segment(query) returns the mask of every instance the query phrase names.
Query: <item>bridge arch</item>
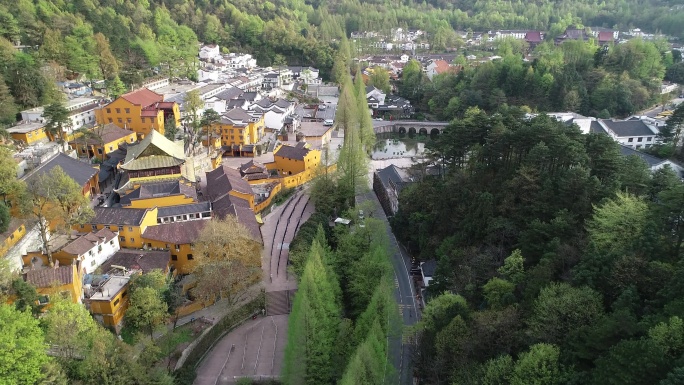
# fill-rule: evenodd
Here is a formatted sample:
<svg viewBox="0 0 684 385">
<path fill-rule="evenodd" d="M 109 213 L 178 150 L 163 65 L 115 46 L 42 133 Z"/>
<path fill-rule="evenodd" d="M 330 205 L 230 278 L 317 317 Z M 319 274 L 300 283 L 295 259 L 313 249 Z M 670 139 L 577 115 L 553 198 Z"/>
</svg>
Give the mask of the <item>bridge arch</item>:
<svg viewBox="0 0 684 385">
<path fill-rule="evenodd" d="M 407 131 L 405 127 L 401 126 L 398 128 L 398 132 L 401 134 L 406 134 Z"/>
<path fill-rule="evenodd" d="M 423 136 L 427 136 L 428 135 L 428 131 L 427 128 L 423 127 L 419 129 L 419 135 Z"/>
<path fill-rule="evenodd" d="M 437 128 L 433 128 L 430 132 L 431 137 L 432 136 L 435 136 L 441 134 L 441 130 Z"/>
<path fill-rule="evenodd" d="M 410 127 L 408 133 L 409 131 L 409 135 L 415 135 L 416 133 L 416 128 L 414 127 Z"/>
</svg>

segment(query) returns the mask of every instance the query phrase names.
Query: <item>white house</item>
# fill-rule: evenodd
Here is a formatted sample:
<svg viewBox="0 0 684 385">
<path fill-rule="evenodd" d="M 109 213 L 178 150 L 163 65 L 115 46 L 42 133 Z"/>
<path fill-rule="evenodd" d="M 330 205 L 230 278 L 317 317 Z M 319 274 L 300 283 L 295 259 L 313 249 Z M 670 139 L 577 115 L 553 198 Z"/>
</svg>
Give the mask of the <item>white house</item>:
<svg viewBox="0 0 684 385">
<path fill-rule="evenodd" d="M 386 94 L 381 91 L 373 86 L 367 86 L 366 89 L 366 98 L 369 99 L 373 98 L 374 101 L 377 101 L 377 105 L 381 105 L 385 104 L 385 102 Z M 370 106 L 370 101 L 369 103 L 369 107 L 373 108 L 377 108 L 377 106 L 373 107 L 374 106 Z"/>
<path fill-rule="evenodd" d="M 208 45 L 203 45 L 200 49 L 199 54 L 199 58 L 202 60 L 212 60 L 221 57 L 219 45 L 217 44 L 210 44 Z"/>
<path fill-rule="evenodd" d="M 73 255 L 78 255 L 77 259 L 81 261 L 86 273 L 92 273 L 101 265 L 120 249 L 118 233 L 114 233 L 107 228 L 104 228 L 96 232 L 83 235 L 63 247 L 60 251 Z"/>
<path fill-rule="evenodd" d="M 651 155 L 635 150 L 630 147 L 621 144 L 620 148 L 622 155 L 627 156 L 636 156 L 643 160 L 648 166 L 652 171 L 656 171 L 665 167 L 670 167 L 674 171 L 681 177 L 684 170 L 682 167 L 668 160 L 661 159 Z"/>
<path fill-rule="evenodd" d="M 655 127 L 647 124 L 643 121 L 638 119 L 631 120 L 617 121 L 605 119 L 601 119 L 596 121 L 606 133 L 616 141 L 621 144 L 637 150 L 651 147 L 656 141 L 659 130 Z"/>
<path fill-rule="evenodd" d="M 64 106 L 69 112 L 69 116 L 71 120 L 71 127 L 64 130 L 68 133 L 83 126 L 90 126 L 95 124 L 95 111 L 99 104 L 99 99 L 83 97 L 67 100 Z M 26 110 L 21 112 L 22 120 L 26 121 L 35 122 L 46 123 L 46 119 L 43 115 L 44 109 L 45 106 L 41 106 Z"/>
</svg>

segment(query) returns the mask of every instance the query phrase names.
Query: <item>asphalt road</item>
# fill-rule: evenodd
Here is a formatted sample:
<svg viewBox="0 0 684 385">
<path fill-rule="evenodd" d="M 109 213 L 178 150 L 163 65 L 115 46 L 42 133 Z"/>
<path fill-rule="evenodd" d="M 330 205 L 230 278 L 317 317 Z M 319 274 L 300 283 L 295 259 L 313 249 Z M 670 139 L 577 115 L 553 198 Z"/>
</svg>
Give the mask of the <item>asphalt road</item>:
<svg viewBox="0 0 684 385">
<path fill-rule="evenodd" d="M 420 317 L 418 306 L 416 302 L 414 286 L 410 273 L 411 262 L 406 252 L 396 239 L 378 199 L 372 190 L 357 197 L 358 203 L 367 202 L 373 203 L 373 209 L 368 213 L 363 213 L 367 216 L 382 220 L 385 224 L 387 233 L 390 243 L 391 260 L 395 275 L 395 296 L 404 326 L 401 335 L 390 337 L 390 354 L 395 367 L 398 373 L 398 383 L 402 385 L 409 385 L 413 383 L 412 357 L 413 346 L 406 337 L 405 329 L 409 326 L 414 325 Z"/>
<path fill-rule="evenodd" d="M 643 111 L 638 114 L 644 116 L 654 117 L 660 113 L 665 110 L 672 110 L 671 105 L 673 104 L 678 105 L 684 101 L 684 99 L 682 98 L 674 98 L 667 103 L 665 108 L 661 105 L 657 107 L 646 110 Z"/>
</svg>

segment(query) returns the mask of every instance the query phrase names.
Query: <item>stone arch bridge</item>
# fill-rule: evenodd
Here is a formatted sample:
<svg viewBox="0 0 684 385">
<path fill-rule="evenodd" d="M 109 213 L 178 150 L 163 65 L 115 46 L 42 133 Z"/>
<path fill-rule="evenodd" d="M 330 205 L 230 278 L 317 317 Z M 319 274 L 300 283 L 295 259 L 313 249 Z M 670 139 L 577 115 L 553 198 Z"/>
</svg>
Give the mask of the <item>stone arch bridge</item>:
<svg viewBox="0 0 684 385">
<path fill-rule="evenodd" d="M 449 123 L 447 122 L 425 121 L 403 121 L 399 120 L 397 121 L 373 121 L 374 130 L 376 134 L 383 133 L 390 133 L 392 132 L 404 134 L 412 134 L 427 135 L 440 134 Z"/>
</svg>

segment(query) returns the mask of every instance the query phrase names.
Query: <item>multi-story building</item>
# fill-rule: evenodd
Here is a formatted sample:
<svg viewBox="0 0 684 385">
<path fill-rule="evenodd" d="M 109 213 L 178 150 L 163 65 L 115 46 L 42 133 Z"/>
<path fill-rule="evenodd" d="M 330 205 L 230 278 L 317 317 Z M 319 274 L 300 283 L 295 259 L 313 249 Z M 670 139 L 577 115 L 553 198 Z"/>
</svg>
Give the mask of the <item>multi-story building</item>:
<svg viewBox="0 0 684 385">
<path fill-rule="evenodd" d="M 96 120 L 96 111 L 100 104 L 99 99 L 84 97 L 78 97 L 67 101 L 64 106 L 69 112 L 70 124 L 66 126 L 67 134 L 71 134 L 73 130 L 84 126 L 88 127 L 94 125 Z M 32 122 L 46 123 L 46 119 L 43 115 L 45 106 L 41 106 L 26 110 L 21 112 L 22 120 Z"/>
<path fill-rule="evenodd" d="M 26 282 L 34 286 L 38 292 L 40 305 L 49 306 L 51 295 L 59 295 L 65 297 L 70 297 L 71 301 L 75 303 L 81 303 L 83 296 L 81 264 L 79 260 L 76 263 L 68 266 L 60 266 L 58 262 L 53 266 L 32 267 L 23 273 L 23 277 Z"/>
<path fill-rule="evenodd" d="M 143 232 L 149 227 L 157 224 L 157 220 L 158 208 L 145 209 L 125 208 L 94 207 L 95 215 L 88 224 L 79 225 L 75 225 L 74 229 L 81 232 L 96 232 L 102 229 L 106 228 L 113 232 L 118 232 L 119 243 L 122 247 L 133 248 L 142 248 L 144 244 L 142 237 Z"/>
<path fill-rule="evenodd" d="M 257 112 L 249 111 L 239 108 L 235 108 L 223 114 L 218 125 L 221 135 L 221 141 L 223 146 L 238 146 L 254 144 L 263 138 L 264 135 L 265 123 L 263 114 Z"/>
<path fill-rule="evenodd" d="M 164 102 L 164 96 L 156 93 L 146 88 L 144 88 L 125 94 L 121 96 L 112 102 L 96 110 L 96 116 L 98 124 L 106 124 L 111 123 L 121 128 L 129 129 L 136 132 L 141 136 L 147 135 L 154 130 L 162 134 L 164 133 L 164 128 L 167 121 L 171 120 L 174 125 L 179 126 L 181 116 L 179 106 L 176 102 Z"/>
</svg>

